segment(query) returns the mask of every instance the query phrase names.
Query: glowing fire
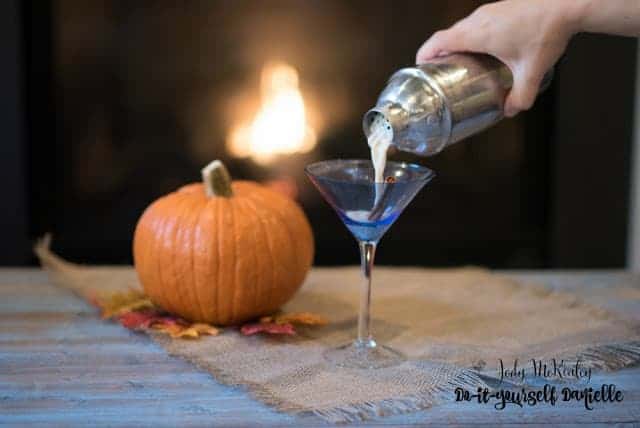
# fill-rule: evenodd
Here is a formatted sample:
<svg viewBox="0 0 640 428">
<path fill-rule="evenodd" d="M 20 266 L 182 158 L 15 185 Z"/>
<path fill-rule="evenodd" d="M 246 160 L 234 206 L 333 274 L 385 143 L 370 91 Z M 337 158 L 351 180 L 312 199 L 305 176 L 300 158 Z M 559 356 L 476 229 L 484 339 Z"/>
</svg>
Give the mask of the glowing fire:
<svg viewBox="0 0 640 428">
<path fill-rule="evenodd" d="M 316 133 L 311 127 L 308 120 L 303 97 L 298 86 L 298 72 L 292 67 L 283 63 L 276 63 L 264 66 L 261 76 L 261 105 L 253 118 L 240 123 L 231 129 L 228 137 L 227 146 L 231 154 L 238 157 L 250 157 L 259 163 L 269 163 L 276 155 L 308 152 L 316 145 Z"/>
</svg>

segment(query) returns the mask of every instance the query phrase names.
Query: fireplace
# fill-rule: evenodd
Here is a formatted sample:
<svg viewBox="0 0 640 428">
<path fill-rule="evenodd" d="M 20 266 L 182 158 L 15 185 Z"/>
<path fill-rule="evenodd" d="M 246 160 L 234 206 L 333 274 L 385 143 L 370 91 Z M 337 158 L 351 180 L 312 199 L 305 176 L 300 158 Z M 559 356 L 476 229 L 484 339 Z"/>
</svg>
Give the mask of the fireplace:
<svg viewBox="0 0 640 428">
<path fill-rule="evenodd" d="M 131 234 L 141 212 L 155 198 L 199 178 L 199 169 L 215 157 L 223 160 L 235 178 L 277 183 L 302 204 L 315 230 L 317 265 L 356 264 L 357 254 L 348 232 L 303 176 L 303 166 L 318 159 L 369 157 L 360 123 L 362 114 L 371 107 L 392 71 L 412 64 L 416 50 L 428 35 L 471 12 L 481 1 L 435 1 L 331 0 L 316 2 L 300 0 L 152 2 L 56 0 L 26 2 L 21 12 L 26 75 L 25 112 L 27 120 L 25 190 L 30 239 L 50 230 L 54 235 L 54 249 L 72 260 L 95 263 L 131 262 Z M 422 163 L 436 171 L 438 176 L 413 202 L 384 240 L 377 257 L 380 264 L 439 266 L 477 264 L 500 268 L 533 267 L 615 267 L 624 265 L 630 140 L 635 40 L 580 35 L 557 69 L 555 82 L 531 110 L 426 160 L 399 154 L 393 158 Z M 585 110 L 581 90 L 599 79 L 589 66 L 591 57 L 605 53 L 612 65 L 599 73 L 616 73 L 610 93 L 599 94 L 601 107 Z M 598 123 L 605 116 L 609 150 L 600 150 Z M 583 175 L 584 189 L 576 175 L 597 168 L 599 181 Z M 616 210 L 607 210 L 596 202 L 615 203 Z M 593 246 L 589 233 L 599 238 Z"/>
</svg>

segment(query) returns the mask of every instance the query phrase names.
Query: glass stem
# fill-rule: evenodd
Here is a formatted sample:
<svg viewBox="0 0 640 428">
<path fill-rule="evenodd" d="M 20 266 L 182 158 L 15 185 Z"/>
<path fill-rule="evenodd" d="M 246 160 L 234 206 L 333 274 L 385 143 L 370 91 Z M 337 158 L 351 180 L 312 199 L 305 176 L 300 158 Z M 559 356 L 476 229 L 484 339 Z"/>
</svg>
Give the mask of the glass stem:
<svg viewBox="0 0 640 428">
<path fill-rule="evenodd" d="M 360 241 L 359 244 L 361 256 L 361 265 L 363 276 L 363 283 L 361 291 L 360 307 L 359 311 L 357 339 L 358 344 L 368 346 L 375 346 L 375 342 L 372 337 L 371 332 L 370 312 L 371 290 L 371 278 L 375 255 L 376 243 L 368 241 Z"/>
</svg>

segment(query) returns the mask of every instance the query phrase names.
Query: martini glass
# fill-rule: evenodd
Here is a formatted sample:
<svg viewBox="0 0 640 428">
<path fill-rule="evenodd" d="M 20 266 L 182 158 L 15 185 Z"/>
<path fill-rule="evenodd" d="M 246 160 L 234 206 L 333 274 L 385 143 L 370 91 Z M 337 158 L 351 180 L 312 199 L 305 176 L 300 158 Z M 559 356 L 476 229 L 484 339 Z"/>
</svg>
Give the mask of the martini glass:
<svg viewBox="0 0 640 428">
<path fill-rule="evenodd" d="M 414 164 L 391 162 L 386 163 L 384 176 L 393 178 L 392 182 L 378 183 L 374 182 L 375 173 L 370 160 L 343 160 L 339 159 L 318 162 L 307 166 L 304 171 L 326 200 L 335 210 L 345 225 L 357 240 L 360 248 L 363 279 L 358 320 L 357 337 L 354 342 L 325 351 L 325 358 L 337 366 L 355 368 L 377 368 L 391 366 L 404 361 L 404 355 L 390 348 L 379 344 L 372 337 L 370 314 L 371 286 L 372 271 L 376 247 L 380 239 L 423 186 L 435 176 L 430 169 Z"/>
</svg>

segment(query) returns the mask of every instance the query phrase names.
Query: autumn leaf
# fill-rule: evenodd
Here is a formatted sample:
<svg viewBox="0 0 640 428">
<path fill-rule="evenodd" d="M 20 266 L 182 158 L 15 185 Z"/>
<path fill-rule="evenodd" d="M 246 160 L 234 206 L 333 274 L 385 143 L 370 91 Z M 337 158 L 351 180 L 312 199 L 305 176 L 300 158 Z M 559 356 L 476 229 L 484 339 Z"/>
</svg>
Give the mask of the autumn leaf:
<svg viewBox="0 0 640 428">
<path fill-rule="evenodd" d="M 155 310 L 145 310 L 143 311 L 136 311 L 125 313 L 117 317 L 121 324 L 125 327 L 129 329 L 143 329 L 150 328 L 154 322 L 161 318 L 161 314 Z"/>
<path fill-rule="evenodd" d="M 328 323 L 327 319 L 319 315 L 308 312 L 300 312 L 298 313 L 292 313 L 280 315 L 275 317 L 275 322 L 278 324 L 285 324 L 289 323 L 293 324 L 310 325 L 325 325 Z"/>
<path fill-rule="evenodd" d="M 219 330 L 213 326 L 203 323 L 197 323 L 184 325 L 177 323 L 167 322 L 166 320 L 153 324 L 152 328 L 168 335 L 173 338 L 197 338 L 202 335 L 210 335 L 215 336 L 219 334 Z"/>
<path fill-rule="evenodd" d="M 182 326 L 175 324 L 169 324 L 159 323 L 153 325 L 153 329 L 158 331 L 158 332 L 166 334 L 173 338 L 196 338 L 199 336 L 198 332 L 194 330 L 187 327 Z"/>
<path fill-rule="evenodd" d="M 253 335 L 259 333 L 264 333 L 278 335 L 296 335 L 294 328 L 292 324 L 279 324 L 271 322 L 261 322 L 257 323 L 247 324 L 243 325 L 240 330 L 241 334 L 246 336 Z"/>
<path fill-rule="evenodd" d="M 219 329 L 211 325 L 203 323 L 194 323 L 192 324 L 181 318 L 165 314 L 156 310 L 144 310 L 142 311 L 133 311 L 118 316 L 118 319 L 124 327 L 135 330 L 147 330 L 151 329 L 168 335 L 173 338 L 197 338 L 203 335 L 210 335 L 214 336 L 219 334 Z"/>
<path fill-rule="evenodd" d="M 154 305 L 142 291 L 134 289 L 106 294 L 101 294 L 86 296 L 95 306 L 99 307 L 103 318 L 115 318 L 126 328 L 136 330 L 154 331 L 170 336 L 171 338 L 196 339 L 204 335 L 216 336 L 221 332 L 214 326 L 204 323 L 191 323 L 181 318 L 165 312 Z M 327 319 L 319 315 L 308 312 L 294 312 L 290 313 L 278 313 L 260 318 L 258 323 L 252 323 L 241 326 L 240 333 L 247 336 L 260 333 L 276 335 L 296 335 L 294 325 L 319 326 L 328 324 Z"/>
<path fill-rule="evenodd" d="M 328 323 L 327 319 L 319 315 L 308 312 L 299 312 L 293 313 L 277 314 L 260 318 L 260 323 L 290 324 L 299 325 L 309 325 L 311 326 L 316 325 L 320 326 Z"/>
<path fill-rule="evenodd" d="M 154 305 L 142 291 L 133 289 L 129 289 L 128 291 L 116 292 L 106 295 L 96 296 L 92 299 L 94 304 L 100 308 L 102 318 L 110 318 L 117 317 L 128 312 L 137 311 L 145 309 L 155 309 Z"/>
<path fill-rule="evenodd" d="M 191 329 L 195 329 L 200 335 L 208 335 L 215 336 L 219 334 L 220 330 L 217 328 L 209 324 L 203 323 L 195 323 L 190 326 Z"/>
</svg>

